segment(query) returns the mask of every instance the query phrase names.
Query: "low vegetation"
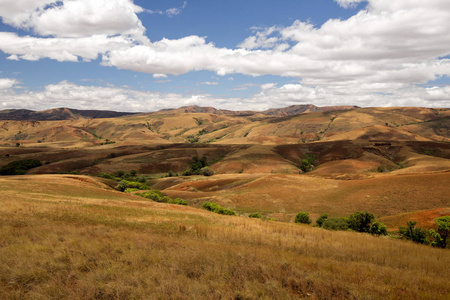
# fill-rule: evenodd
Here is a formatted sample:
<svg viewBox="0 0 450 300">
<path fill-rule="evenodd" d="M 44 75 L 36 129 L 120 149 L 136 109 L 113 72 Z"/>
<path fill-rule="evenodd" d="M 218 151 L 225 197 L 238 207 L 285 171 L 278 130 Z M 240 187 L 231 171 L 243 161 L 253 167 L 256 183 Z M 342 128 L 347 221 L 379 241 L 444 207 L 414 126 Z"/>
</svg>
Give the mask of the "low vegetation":
<svg viewBox="0 0 450 300">
<path fill-rule="evenodd" d="M 375 220 L 374 215 L 368 212 L 359 212 L 354 213 L 347 217 L 340 217 L 328 218 L 328 214 L 324 214 L 320 215 L 316 222 L 315 226 L 323 228 L 328 230 L 339 231 L 347 231 L 347 230 L 364 233 L 368 233 L 379 236 L 382 235 L 387 235 L 387 226 L 380 222 Z M 305 214 L 301 219 L 306 220 Z"/>
<path fill-rule="evenodd" d="M 300 173 L 305 173 L 313 170 L 314 169 L 315 155 L 309 154 L 307 154 L 305 158 L 301 160 L 300 171 Z"/>
<path fill-rule="evenodd" d="M 173 204 L 184 205 L 188 205 L 187 201 L 180 198 L 177 198 L 173 199 L 165 194 L 158 190 L 150 190 L 152 191 L 148 191 L 141 193 L 136 193 L 136 195 L 158 202 Z"/>
<path fill-rule="evenodd" d="M 301 212 L 297 214 L 295 219 L 295 223 L 311 224 L 310 223 L 312 222 L 311 218 L 310 218 L 308 213 L 304 212 Z"/>
<path fill-rule="evenodd" d="M 210 176 L 214 175 L 214 171 L 209 168 L 207 160 L 205 156 L 199 159 L 196 155 L 195 157 L 193 157 L 188 169 L 181 174 L 184 176 L 199 175 Z"/>
<path fill-rule="evenodd" d="M 207 202 L 209 201 L 202 203 L 202 207 L 207 210 L 214 212 L 218 214 L 227 215 L 236 215 L 236 213 L 232 210 L 225 208 L 224 208 L 218 204 L 213 202 Z"/>
<path fill-rule="evenodd" d="M 402 238 L 411 240 L 412 241 L 421 244 L 429 245 L 430 244 L 434 247 L 447 248 L 447 239 L 449 235 L 450 231 L 450 216 L 444 216 L 436 219 L 435 220 L 437 227 L 437 231 L 432 229 L 428 231 L 424 229 L 416 227 L 417 221 L 407 221 L 407 227 L 399 227 L 399 233 Z"/>
<path fill-rule="evenodd" d="M 38 160 L 32 159 L 27 159 L 23 160 L 20 160 L 11 162 L 4 166 L 0 168 L 0 175 L 22 175 L 26 174 L 28 170 L 41 166 L 42 166 L 42 162 Z"/>
<path fill-rule="evenodd" d="M 262 217 L 260 213 L 256 212 L 254 213 L 252 213 L 248 216 L 251 218 L 257 218 L 261 219 Z"/>
<path fill-rule="evenodd" d="M 427 247 L 398 240 L 373 238 L 369 235 L 359 235 L 349 232 L 331 232 L 311 227 L 278 222 L 261 222 L 254 219 L 212 215 L 204 211 L 187 211 L 169 210 L 144 199 L 128 201 L 125 194 L 101 190 L 80 202 L 77 195 L 65 196 L 62 202 L 54 182 L 43 184 L 43 193 L 24 192 L 17 196 L 0 198 L 0 247 L 0 299 L 7 299 L 209 299 L 214 298 L 237 299 L 446 299 L 450 296 L 449 275 L 450 256 L 448 250 Z M 4 192 L 17 187 L 14 182 L 0 185 Z M 115 201 L 104 201 L 112 196 L 117 197 Z M 82 189 L 92 191 L 85 184 Z M 80 181 L 68 180 L 76 184 Z"/>
<path fill-rule="evenodd" d="M 120 190 L 118 191 L 124 192 L 128 189 L 147 190 L 151 188 L 145 183 L 134 181 L 121 180 L 116 186 L 115 189 Z"/>
</svg>

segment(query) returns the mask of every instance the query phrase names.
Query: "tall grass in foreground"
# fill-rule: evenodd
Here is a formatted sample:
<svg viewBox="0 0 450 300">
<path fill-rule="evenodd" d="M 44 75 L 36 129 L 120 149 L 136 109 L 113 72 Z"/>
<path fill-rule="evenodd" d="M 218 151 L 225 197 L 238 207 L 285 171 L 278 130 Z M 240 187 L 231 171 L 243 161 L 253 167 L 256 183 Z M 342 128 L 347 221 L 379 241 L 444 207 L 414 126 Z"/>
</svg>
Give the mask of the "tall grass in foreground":
<svg viewBox="0 0 450 300">
<path fill-rule="evenodd" d="M 125 202 L 110 203 L 103 205 L 86 205 L 81 202 L 68 202 L 10 199 L 0 199 L 0 299 L 169 299 L 350 299 L 448 299 L 450 295 L 450 252 L 402 241 L 373 237 L 369 235 L 345 232 L 333 232 L 305 226 L 199 212 L 170 210 L 163 208 L 149 208 L 135 200 L 132 207 Z"/>
</svg>

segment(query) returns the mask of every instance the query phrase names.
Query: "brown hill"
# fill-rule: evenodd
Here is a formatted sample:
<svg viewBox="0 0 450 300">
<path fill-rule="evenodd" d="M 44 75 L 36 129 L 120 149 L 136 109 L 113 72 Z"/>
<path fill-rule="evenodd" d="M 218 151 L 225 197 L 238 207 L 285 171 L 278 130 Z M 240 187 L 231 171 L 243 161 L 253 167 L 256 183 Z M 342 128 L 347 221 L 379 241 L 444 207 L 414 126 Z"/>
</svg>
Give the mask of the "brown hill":
<svg viewBox="0 0 450 300">
<path fill-rule="evenodd" d="M 57 108 L 41 111 L 35 111 L 22 109 L 18 109 L 0 110 L 0 120 L 34 121 L 41 121 L 64 120 L 68 120 L 84 118 L 112 118 L 124 116 L 128 115 L 132 115 L 134 113 L 120 112 L 111 111 L 89 110 L 81 110 L 66 108 Z"/>
</svg>

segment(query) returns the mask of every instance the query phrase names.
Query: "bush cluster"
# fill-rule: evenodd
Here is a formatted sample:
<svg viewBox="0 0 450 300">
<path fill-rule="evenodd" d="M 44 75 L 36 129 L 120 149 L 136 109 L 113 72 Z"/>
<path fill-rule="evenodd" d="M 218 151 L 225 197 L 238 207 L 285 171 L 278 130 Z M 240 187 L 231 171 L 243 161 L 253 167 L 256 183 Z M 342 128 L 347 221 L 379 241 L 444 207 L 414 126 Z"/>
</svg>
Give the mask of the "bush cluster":
<svg viewBox="0 0 450 300">
<path fill-rule="evenodd" d="M 177 198 L 173 199 L 165 194 L 158 190 L 152 190 L 147 192 L 141 193 L 136 193 L 136 195 L 158 202 L 173 204 L 184 205 L 188 205 L 187 201 L 180 198 Z"/>
<path fill-rule="evenodd" d="M 199 175 L 210 176 L 214 175 L 214 171 L 210 169 L 209 169 L 207 160 L 205 156 L 204 156 L 200 159 L 196 156 L 192 158 L 192 162 L 189 164 L 189 168 L 185 171 L 184 171 L 182 175 L 184 176 Z"/>
<path fill-rule="evenodd" d="M 128 189 L 147 190 L 151 188 L 145 183 L 134 181 L 121 180 L 116 186 L 115 189 L 116 189 L 123 192 Z"/>
<path fill-rule="evenodd" d="M 295 219 L 295 223 L 311 224 L 310 223 L 312 222 L 311 218 L 310 218 L 308 213 L 304 212 L 301 212 L 297 214 Z"/>
<path fill-rule="evenodd" d="M 253 212 L 255 213 L 252 213 L 248 216 L 251 218 L 262 218 L 261 214 L 257 212 Z"/>
<path fill-rule="evenodd" d="M 374 235 L 387 235 L 387 227 L 382 223 L 378 221 L 375 221 L 375 218 L 373 214 L 366 212 L 357 212 L 347 217 L 340 217 L 328 218 L 328 214 L 322 214 L 316 221 L 315 226 L 323 228 L 329 230 L 338 230 L 343 231 L 348 230 L 365 233 L 370 233 Z M 308 213 L 304 212 L 300 212 L 296 217 L 295 222 L 300 223 L 310 224 L 311 220 Z"/>
<path fill-rule="evenodd" d="M 430 244 L 434 247 L 447 248 L 447 239 L 450 232 L 450 216 L 442 216 L 444 217 L 436 218 L 435 220 L 437 227 L 437 231 L 431 230 L 428 231 L 424 229 L 416 227 L 417 221 L 407 221 L 407 227 L 399 227 L 399 232 L 402 238 L 408 239 L 414 242 L 427 245 Z"/>
<path fill-rule="evenodd" d="M 232 210 L 225 208 L 221 207 L 219 204 L 211 202 L 204 202 L 202 205 L 202 207 L 208 210 L 219 214 L 228 215 L 236 215 L 236 213 Z"/>
<path fill-rule="evenodd" d="M 37 167 L 42 166 L 42 164 L 39 160 L 31 159 L 26 159 L 24 160 L 20 160 L 11 162 L 4 166 L 0 168 L 0 175 L 23 175 L 27 173 L 27 171 L 33 168 Z"/>
<path fill-rule="evenodd" d="M 131 172 L 119 171 L 115 174 L 111 174 L 103 172 L 101 172 L 96 176 L 103 178 L 109 179 L 117 181 L 123 180 L 130 181 L 134 181 L 142 183 L 146 183 L 146 179 L 144 175 L 137 176 L 137 172 L 138 171 L 134 170 L 129 171 Z"/>
<path fill-rule="evenodd" d="M 301 160 L 300 170 L 300 174 L 308 172 L 314 169 L 315 155 L 311 155 L 307 154 L 305 158 Z"/>
</svg>

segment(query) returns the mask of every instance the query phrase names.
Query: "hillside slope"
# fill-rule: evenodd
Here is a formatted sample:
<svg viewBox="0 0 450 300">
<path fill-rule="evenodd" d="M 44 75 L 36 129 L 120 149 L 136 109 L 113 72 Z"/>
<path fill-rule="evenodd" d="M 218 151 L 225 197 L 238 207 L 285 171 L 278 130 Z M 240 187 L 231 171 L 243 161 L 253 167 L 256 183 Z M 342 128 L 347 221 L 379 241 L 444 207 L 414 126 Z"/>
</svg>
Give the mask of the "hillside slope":
<svg viewBox="0 0 450 300">
<path fill-rule="evenodd" d="M 111 190 L 100 180 L 84 176 L 64 175 L 0 177 L 0 243 L 2 251 L 0 262 L 0 299 L 27 298 L 40 299 L 57 298 L 118 299 L 163 298 L 186 299 L 215 298 L 238 299 L 278 298 L 289 299 L 309 298 L 314 299 L 383 299 L 387 298 L 406 299 L 448 299 L 450 288 L 448 284 L 450 257 L 448 250 L 433 248 L 401 241 L 348 232 L 333 232 L 307 226 L 233 216 L 222 216 L 203 210 L 181 206 L 157 203 L 135 196 Z"/>
</svg>

